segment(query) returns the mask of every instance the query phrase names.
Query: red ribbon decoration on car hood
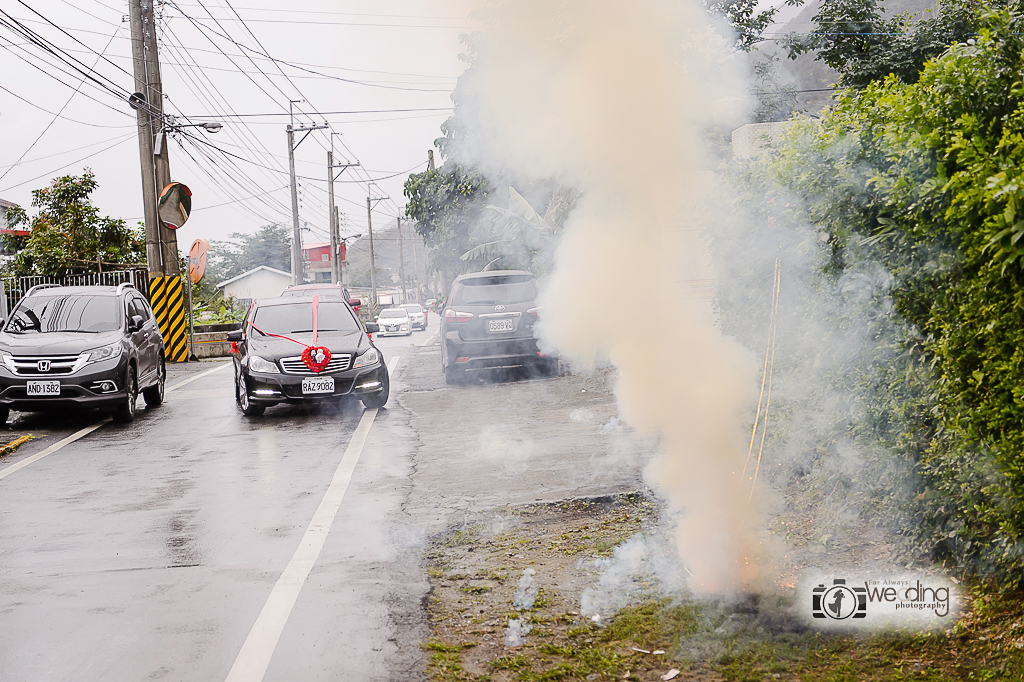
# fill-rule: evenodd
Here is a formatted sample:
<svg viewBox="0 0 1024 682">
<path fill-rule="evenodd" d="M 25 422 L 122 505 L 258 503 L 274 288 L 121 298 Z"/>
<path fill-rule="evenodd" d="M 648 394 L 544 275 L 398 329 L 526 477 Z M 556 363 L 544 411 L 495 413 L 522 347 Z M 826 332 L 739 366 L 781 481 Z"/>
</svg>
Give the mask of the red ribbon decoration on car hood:
<svg viewBox="0 0 1024 682">
<path fill-rule="evenodd" d="M 313 345 L 308 345 L 302 342 L 283 335 L 268 333 L 260 329 L 250 321 L 250 326 L 266 336 L 284 339 L 304 346 L 301 358 L 304 364 L 313 372 L 319 374 L 327 367 L 331 359 L 331 353 L 329 349 L 323 346 L 316 346 L 317 338 L 317 320 L 319 295 L 314 295 L 312 303 L 312 323 Z"/>
</svg>

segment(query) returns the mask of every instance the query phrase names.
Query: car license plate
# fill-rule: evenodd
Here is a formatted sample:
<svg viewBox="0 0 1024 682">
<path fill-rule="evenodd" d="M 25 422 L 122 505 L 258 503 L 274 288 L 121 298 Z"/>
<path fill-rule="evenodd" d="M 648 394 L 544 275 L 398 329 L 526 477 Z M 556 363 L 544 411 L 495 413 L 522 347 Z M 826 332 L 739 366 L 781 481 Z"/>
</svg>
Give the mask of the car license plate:
<svg viewBox="0 0 1024 682">
<path fill-rule="evenodd" d="M 60 396 L 60 381 L 27 381 L 27 396 Z"/>
<path fill-rule="evenodd" d="M 304 378 L 302 381 L 302 394 L 329 394 L 334 392 L 334 377 L 316 377 L 314 378 Z"/>
<path fill-rule="evenodd" d="M 497 320 L 488 320 L 488 332 L 501 332 L 512 331 L 514 330 L 513 321 L 512 319 L 501 319 Z"/>
</svg>

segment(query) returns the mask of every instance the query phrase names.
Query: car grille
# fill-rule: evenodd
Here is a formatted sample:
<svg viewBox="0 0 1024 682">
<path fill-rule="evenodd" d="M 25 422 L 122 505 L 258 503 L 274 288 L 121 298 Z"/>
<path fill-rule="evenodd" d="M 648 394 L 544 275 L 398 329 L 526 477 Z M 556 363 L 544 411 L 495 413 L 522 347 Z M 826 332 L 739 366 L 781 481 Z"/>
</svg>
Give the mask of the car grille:
<svg viewBox="0 0 1024 682">
<path fill-rule="evenodd" d="M 52 356 L 15 356 L 7 362 L 8 368 L 13 366 L 13 370 L 16 374 L 24 376 L 47 376 L 67 374 L 71 374 L 79 360 L 80 355 L 54 355 Z M 47 371 L 40 370 L 39 366 L 40 362 L 49 362 L 49 367 Z"/>
<path fill-rule="evenodd" d="M 384 327 L 385 331 L 392 332 L 396 332 L 400 330 L 400 325 L 385 325 Z"/>
<path fill-rule="evenodd" d="M 280 362 L 284 373 L 295 375 L 316 376 L 317 374 L 308 368 L 302 360 L 301 356 L 293 356 L 295 357 L 282 358 Z M 333 354 L 327 366 L 320 374 L 329 374 L 344 371 L 350 368 L 352 360 L 351 354 Z"/>
</svg>

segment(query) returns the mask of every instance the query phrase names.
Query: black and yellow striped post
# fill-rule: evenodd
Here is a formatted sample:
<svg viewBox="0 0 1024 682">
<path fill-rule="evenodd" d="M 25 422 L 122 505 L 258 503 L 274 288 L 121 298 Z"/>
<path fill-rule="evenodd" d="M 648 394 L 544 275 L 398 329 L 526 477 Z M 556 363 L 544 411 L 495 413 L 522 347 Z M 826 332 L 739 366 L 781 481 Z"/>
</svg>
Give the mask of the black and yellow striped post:
<svg viewBox="0 0 1024 682">
<path fill-rule="evenodd" d="M 187 332 L 182 280 L 180 276 L 153 276 L 150 280 L 150 302 L 164 340 L 166 359 L 173 362 L 185 362 L 187 357 Z"/>
</svg>

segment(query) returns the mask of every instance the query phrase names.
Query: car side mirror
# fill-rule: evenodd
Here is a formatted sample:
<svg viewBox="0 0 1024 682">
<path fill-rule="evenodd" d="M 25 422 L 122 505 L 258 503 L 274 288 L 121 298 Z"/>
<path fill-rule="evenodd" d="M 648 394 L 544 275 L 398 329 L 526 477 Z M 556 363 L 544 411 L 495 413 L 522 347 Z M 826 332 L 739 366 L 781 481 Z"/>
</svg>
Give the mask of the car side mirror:
<svg viewBox="0 0 1024 682">
<path fill-rule="evenodd" d="M 144 318 L 138 315 L 134 315 L 129 319 L 128 326 L 128 332 L 134 332 L 138 331 L 143 328 L 144 322 Z"/>
<path fill-rule="evenodd" d="M 241 329 L 237 330 L 227 332 L 227 341 L 231 341 L 235 342 L 243 340 L 243 333 Z"/>
<path fill-rule="evenodd" d="M 368 333 L 379 333 L 379 325 L 376 323 L 365 323 L 365 331 Z"/>
</svg>

